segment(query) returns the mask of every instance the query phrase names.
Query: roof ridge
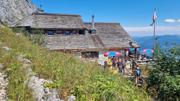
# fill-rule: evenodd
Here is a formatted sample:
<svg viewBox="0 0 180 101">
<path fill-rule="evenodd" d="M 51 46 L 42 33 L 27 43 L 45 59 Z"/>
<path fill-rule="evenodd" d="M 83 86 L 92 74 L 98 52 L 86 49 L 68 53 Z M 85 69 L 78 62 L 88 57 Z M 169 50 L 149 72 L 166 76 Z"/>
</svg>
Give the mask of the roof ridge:
<svg viewBox="0 0 180 101">
<path fill-rule="evenodd" d="M 119 24 L 121 23 L 115 22 L 95 22 L 95 24 Z M 91 24 L 91 22 L 84 22 L 84 24 Z"/>
<path fill-rule="evenodd" d="M 35 15 L 50 15 L 63 16 L 74 16 L 81 17 L 81 15 L 75 14 L 65 14 L 53 13 L 32 13 Z"/>
</svg>

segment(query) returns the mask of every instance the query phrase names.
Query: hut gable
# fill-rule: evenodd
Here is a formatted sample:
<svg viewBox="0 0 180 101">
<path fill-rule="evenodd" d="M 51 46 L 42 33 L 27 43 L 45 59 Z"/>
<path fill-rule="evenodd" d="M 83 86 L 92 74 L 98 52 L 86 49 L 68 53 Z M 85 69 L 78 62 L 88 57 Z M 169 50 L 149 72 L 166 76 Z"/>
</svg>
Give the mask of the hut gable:
<svg viewBox="0 0 180 101">
<path fill-rule="evenodd" d="M 80 15 L 73 15 L 61 14 L 57 14 L 41 13 L 34 13 L 30 16 L 25 18 L 16 25 L 17 26 L 31 26 L 29 27 L 34 28 L 51 29 L 84 29 L 85 27 L 82 20 Z"/>
</svg>

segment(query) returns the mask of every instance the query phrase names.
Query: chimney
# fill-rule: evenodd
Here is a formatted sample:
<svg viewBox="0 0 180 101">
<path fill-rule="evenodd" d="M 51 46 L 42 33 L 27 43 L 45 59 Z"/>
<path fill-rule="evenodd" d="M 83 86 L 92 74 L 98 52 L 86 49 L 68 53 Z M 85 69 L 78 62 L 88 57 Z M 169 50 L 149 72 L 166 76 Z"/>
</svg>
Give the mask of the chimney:
<svg viewBox="0 0 180 101">
<path fill-rule="evenodd" d="M 95 30 L 94 20 L 95 16 L 93 14 L 92 16 L 92 30 Z"/>
</svg>

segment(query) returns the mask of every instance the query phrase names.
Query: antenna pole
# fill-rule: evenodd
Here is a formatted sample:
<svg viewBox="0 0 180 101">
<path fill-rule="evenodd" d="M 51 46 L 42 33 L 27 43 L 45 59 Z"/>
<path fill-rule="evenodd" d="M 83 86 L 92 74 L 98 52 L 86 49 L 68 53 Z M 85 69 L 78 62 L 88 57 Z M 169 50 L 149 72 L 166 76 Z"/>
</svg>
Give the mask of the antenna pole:
<svg viewBox="0 0 180 101">
<path fill-rule="evenodd" d="M 42 2 L 43 1 L 39 0 L 40 2 L 40 9 L 42 9 Z"/>
</svg>

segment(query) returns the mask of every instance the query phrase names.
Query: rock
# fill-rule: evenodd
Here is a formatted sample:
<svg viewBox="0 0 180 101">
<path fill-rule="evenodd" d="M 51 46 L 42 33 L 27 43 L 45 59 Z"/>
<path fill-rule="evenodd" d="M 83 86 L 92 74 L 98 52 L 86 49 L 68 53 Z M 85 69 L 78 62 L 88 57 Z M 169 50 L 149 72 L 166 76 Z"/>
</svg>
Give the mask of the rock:
<svg viewBox="0 0 180 101">
<path fill-rule="evenodd" d="M 27 64 L 31 64 L 31 61 L 28 59 L 24 59 L 23 62 Z"/>
<path fill-rule="evenodd" d="M 5 49 L 3 50 L 10 51 L 11 49 L 9 47 L 5 46 L 1 48 Z"/>
<path fill-rule="evenodd" d="M 4 67 L 0 62 L 0 70 L 4 69 Z"/>
<path fill-rule="evenodd" d="M 68 97 L 68 101 L 75 101 L 76 99 L 76 98 L 73 94 Z"/>
<path fill-rule="evenodd" d="M 61 100 L 60 99 L 59 94 L 57 90 L 55 89 L 51 89 L 44 87 L 44 84 L 47 83 L 52 83 L 52 81 L 51 80 L 47 80 L 37 77 L 34 72 L 33 73 L 31 66 L 32 68 L 32 62 L 29 60 L 24 57 L 26 56 L 20 55 L 17 58 L 19 61 L 23 63 L 23 67 L 21 68 L 23 68 L 27 78 L 29 79 L 26 81 L 25 82 L 32 91 L 33 97 L 34 97 L 36 101 L 63 101 Z"/>
<path fill-rule="evenodd" d="M 60 100 L 57 90 L 55 89 L 50 90 L 49 88 L 45 88 L 43 84 L 46 83 L 50 83 L 53 81 L 37 78 L 39 77 L 33 76 L 32 76 L 29 81 L 28 83 L 28 87 L 33 90 L 33 96 L 35 97 L 36 101 L 60 101 Z"/>
<path fill-rule="evenodd" d="M 0 20 L 1 20 L 0 22 L 3 23 L 8 23 L 6 24 L 11 25 L 16 22 L 23 18 L 28 16 L 30 15 L 37 10 L 36 6 L 33 4 L 31 0 L 0 0 Z"/>
<path fill-rule="evenodd" d="M 36 100 L 37 101 L 41 101 L 41 99 L 43 96 L 43 91 L 44 93 L 43 86 L 40 86 L 44 83 L 40 81 L 39 81 L 38 77 L 34 76 L 32 76 L 29 81 L 28 83 L 28 87 L 32 89 L 33 91 L 33 95 Z"/>
<path fill-rule="evenodd" d="M 0 73 L 0 101 L 6 101 L 7 99 L 6 88 L 7 90 L 8 81 L 6 77 L 8 76 L 2 71 Z"/>
<path fill-rule="evenodd" d="M 16 33 L 16 36 L 21 36 L 21 33 Z"/>
<path fill-rule="evenodd" d="M 29 68 L 25 67 L 27 68 L 23 67 L 25 70 L 24 71 L 27 77 L 35 76 L 37 74 L 33 72 L 31 68 Z M 23 66 L 24 66 L 24 65 L 23 64 Z"/>
<path fill-rule="evenodd" d="M 23 64 L 31 64 L 32 62 L 28 59 L 26 59 L 24 55 L 19 55 L 17 59 L 21 62 L 23 62 Z"/>
</svg>

